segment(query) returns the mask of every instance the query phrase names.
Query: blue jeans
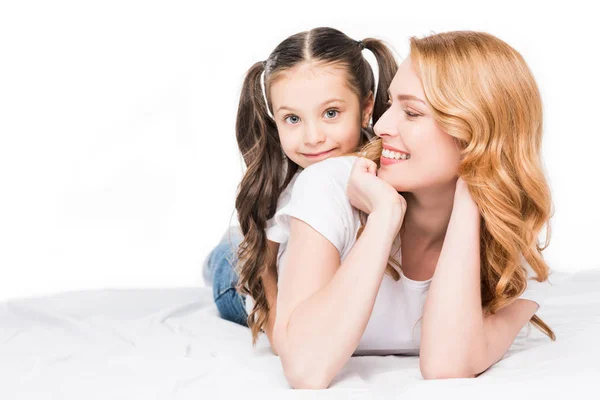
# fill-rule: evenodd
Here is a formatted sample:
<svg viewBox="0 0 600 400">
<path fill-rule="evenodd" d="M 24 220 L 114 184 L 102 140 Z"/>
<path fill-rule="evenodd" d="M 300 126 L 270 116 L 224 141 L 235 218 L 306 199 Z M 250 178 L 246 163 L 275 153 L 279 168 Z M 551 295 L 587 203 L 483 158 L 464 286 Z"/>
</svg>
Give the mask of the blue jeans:
<svg viewBox="0 0 600 400">
<path fill-rule="evenodd" d="M 237 251 L 243 237 L 238 227 L 231 227 L 223 236 L 220 242 L 210 253 L 203 266 L 203 277 L 207 286 L 212 286 L 214 300 L 220 315 L 224 319 L 247 327 L 247 321 L 248 315 L 245 309 L 245 305 L 246 301 L 245 296 L 237 292 L 235 287 L 238 281 L 238 275 L 235 268 L 237 264 Z"/>
</svg>

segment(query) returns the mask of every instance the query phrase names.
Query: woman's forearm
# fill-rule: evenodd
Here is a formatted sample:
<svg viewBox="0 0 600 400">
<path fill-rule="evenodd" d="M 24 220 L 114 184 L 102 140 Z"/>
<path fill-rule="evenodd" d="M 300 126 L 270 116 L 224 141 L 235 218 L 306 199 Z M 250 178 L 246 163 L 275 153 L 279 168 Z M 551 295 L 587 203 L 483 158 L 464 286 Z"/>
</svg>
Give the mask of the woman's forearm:
<svg viewBox="0 0 600 400">
<path fill-rule="evenodd" d="M 479 211 L 474 203 L 456 199 L 441 253 L 436 268 L 424 308 L 421 338 L 421 369 L 424 375 L 434 376 L 439 370 L 444 374 L 462 376 L 470 372 L 472 356 L 482 351 L 483 323 L 480 288 L 480 224 Z"/>
<path fill-rule="evenodd" d="M 384 212 L 375 212 L 370 215 L 361 236 L 328 284 L 297 306 L 290 316 L 287 325 L 277 327 L 277 341 L 282 363 L 306 387 L 327 387 L 356 349 L 369 320 L 386 267 L 393 242 L 399 230 L 399 217 L 401 210 L 392 207 Z"/>
</svg>

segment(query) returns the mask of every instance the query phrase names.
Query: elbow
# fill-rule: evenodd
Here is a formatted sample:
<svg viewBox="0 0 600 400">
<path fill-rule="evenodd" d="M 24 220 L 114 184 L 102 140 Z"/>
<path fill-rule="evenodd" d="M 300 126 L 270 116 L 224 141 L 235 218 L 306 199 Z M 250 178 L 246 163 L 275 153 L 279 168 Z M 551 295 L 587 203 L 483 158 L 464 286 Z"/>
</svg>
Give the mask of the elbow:
<svg viewBox="0 0 600 400">
<path fill-rule="evenodd" d="M 328 388 L 333 379 L 327 371 L 327 366 L 319 362 L 318 359 L 308 357 L 302 352 L 291 349 L 279 340 L 276 345 L 279 351 L 279 355 L 283 371 L 286 379 L 290 386 L 295 389 L 311 389 L 315 390 Z"/>
<path fill-rule="evenodd" d="M 420 359 L 420 365 L 419 365 L 421 374 L 425 380 L 442 379 L 454 379 L 475 378 L 476 374 L 467 365 L 451 364 L 444 360 L 440 360 L 435 362 Z"/>
<path fill-rule="evenodd" d="M 315 352 L 294 341 L 290 341 L 285 328 L 286 324 L 276 324 L 273 331 L 273 343 L 278 352 L 283 371 L 286 379 L 290 386 L 295 389 L 311 389 L 316 390 L 328 388 L 336 373 L 331 373 L 331 366 L 327 361 L 329 358 L 325 356 L 315 356 Z"/>
<path fill-rule="evenodd" d="M 442 379 L 454 379 L 475 378 L 477 375 L 475 366 L 477 363 L 474 357 L 475 352 L 471 350 L 467 352 L 471 357 L 465 357 L 464 352 L 459 353 L 452 351 L 446 347 L 442 348 L 441 347 L 433 348 L 421 342 L 419 361 L 419 368 L 422 376 L 425 380 Z"/>
<path fill-rule="evenodd" d="M 325 373 L 323 373 L 321 368 L 316 368 L 312 365 L 308 365 L 303 362 L 296 362 L 295 364 L 288 359 L 286 363 L 282 358 L 283 371 L 286 379 L 292 388 L 297 389 L 304 389 L 319 390 L 328 388 L 332 379 Z"/>
</svg>

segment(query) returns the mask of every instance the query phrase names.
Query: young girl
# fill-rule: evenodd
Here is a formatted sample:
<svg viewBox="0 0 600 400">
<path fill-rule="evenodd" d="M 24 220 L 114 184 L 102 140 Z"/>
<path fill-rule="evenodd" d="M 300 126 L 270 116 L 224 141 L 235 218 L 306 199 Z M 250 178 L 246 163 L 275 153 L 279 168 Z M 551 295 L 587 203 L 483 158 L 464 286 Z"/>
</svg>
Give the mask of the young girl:
<svg viewBox="0 0 600 400">
<path fill-rule="evenodd" d="M 236 203 L 241 232 L 236 229 L 230 230 L 209 256 L 203 270 L 206 283 L 212 286 L 216 305 L 223 318 L 250 327 L 254 344 L 260 331 L 266 332 L 274 352 L 272 333 L 276 313 L 275 302 L 277 291 L 277 254 L 283 254 L 288 236 L 272 218 L 277 210 L 287 204 L 298 171 L 329 157 L 352 153 L 371 138 L 370 119 L 376 122 L 386 109 L 387 89 L 397 69 L 397 65 L 391 52 L 381 41 L 374 39 L 355 41 L 341 32 L 331 28 L 318 28 L 291 36 L 278 45 L 265 61 L 254 64 L 246 75 L 239 104 L 236 127 L 238 145 L 248 169 L 241 182 Z M 365 49 L 370 50 L 376 58 L 379 68 L 379 82 L 376 91 L 373 71 L 361 52 Z"/>
<path fill-rule="evenodd" d="M 298 177 L 287 206 L 278 211 L 274 219 L 290 233 L 287 249 L 281 263 L 274 339 L 287 380 L 295 388 L 326 388 L 352 354 L 420 354 L 420 371 L 425 378 L 475 377 L 500 360 L 528 320 L 555 341 L 554 332 L 535 314 L 544 297 L 549 271 L 536 238 L 551 214 L 550 192 L 541 165 L 542 110 L 540 96 L 532 75 L 521 55 L 504 42 L 486 33 L 452 32 L 411 40 L 410 56 L 400 66 L 389 88 L 390 107 L 373 127 L 379 140 L 368 145 L 361 154 L 368 158 L 336 157 L 305 169 Z"/>
</svg>

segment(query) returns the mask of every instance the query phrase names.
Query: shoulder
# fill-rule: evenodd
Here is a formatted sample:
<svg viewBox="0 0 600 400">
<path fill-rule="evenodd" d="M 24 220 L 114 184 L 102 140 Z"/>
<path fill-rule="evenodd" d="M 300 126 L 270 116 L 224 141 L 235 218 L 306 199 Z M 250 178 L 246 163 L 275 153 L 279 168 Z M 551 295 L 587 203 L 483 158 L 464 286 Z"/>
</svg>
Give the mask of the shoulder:
<svg viewBox="0 0 600 400">
<path fill-rule="evenodd" d="M 343 187 L 345 193 L 345 187 L 349 179 L 353 164 L 357 157 L 355 156 L 345 156 L 341 157 L 333 157 L 310 166 L 305 169 L 299 174 L 293 188 L 299 187 L 310 186 L 334 185 L 339 187 Z"/>
<path fill-rule="evenodd" d="M 275 219 L 285 230 L 288 237 L 291 233 L 292 218 L 302 221 L 313 228 L 313 230 L 325 237 L 343 254 L 356 231 L 357 219 L 355 210 L 351 205 L 346 193 L 348 181 L 355 157 L 338 157 L 328 159 L 308 167 L 299 174 L 293 186 L 290 200 L 287 205 L 277 212 Z"/>
<path fill-rule="evenodd" d="M 306 168 L 303 172 L 310 171 L 316 171 L 325 172 L 338 173 L 346 171 L 350 171 L 354 163 L 357 158 L 356 156 L 343 156 L 339 157 L 333 157 L 314 164 Z"/>
<path fill-rule="evenodd" d="M 278 204 L 277 208 L 278 210 L 285 206 L 289 202 L 293 188 L 298 177 L 302 171 L 303 170 L 300 170 L 292 177 L 290 181 L 284 189 L 279 196 L 278 200 Z"/>
</svg>

